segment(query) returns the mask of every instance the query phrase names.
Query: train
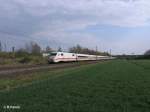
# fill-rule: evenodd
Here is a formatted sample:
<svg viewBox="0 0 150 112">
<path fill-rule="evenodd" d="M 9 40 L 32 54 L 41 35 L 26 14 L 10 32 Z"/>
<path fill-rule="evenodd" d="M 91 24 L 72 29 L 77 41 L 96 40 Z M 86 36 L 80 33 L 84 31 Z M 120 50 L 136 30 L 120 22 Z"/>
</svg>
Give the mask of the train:
<svg viewBox="0 0 150 112">
<path fill-rule="evenodd" d="M 108 56 L 93 55 L 83 54 L 74 53 L 62 52 L 51 52 L 49 56 L 48 57 L 48 62 L 51 63 L 66 62 L 81 61 L 87 61 L 90 60 L 88 61 L 92 60 L 90 61 L 95 60 L 105 60 L 114 59 L 114 57 Z"/>
</svg>

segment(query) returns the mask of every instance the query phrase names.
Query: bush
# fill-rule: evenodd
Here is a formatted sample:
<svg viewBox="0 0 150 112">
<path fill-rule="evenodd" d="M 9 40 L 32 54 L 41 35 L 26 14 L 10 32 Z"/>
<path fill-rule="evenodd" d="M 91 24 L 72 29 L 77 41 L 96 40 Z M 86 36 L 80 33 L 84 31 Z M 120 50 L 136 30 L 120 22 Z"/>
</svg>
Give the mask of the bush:
<svg viewBox="0 0 150 112">
<path fill-rule="evenodd" d="M 0 52 L 0 58 L 6 58 L 4 59 L 9 58 L 14 58 L 15 56 L 15 54 L 10 52 Z"/>
<path fill-rule="evenodd" d="M 0 65 L 9 64 L 9 65 L 12 64 L 43 64 L 47 63 L 47 62 L 46 58 L 43 58 L 41 54 L 32 54 L 27 52 L 21 51 L 19 51 L 14 53 L 8 52 L 0 52 Z"/>
<path fill-rule="evenodd" d="M 23 51 L 19 50 L 21 51 L 17 51 L 15 54 L 15 57 L 26 57 L 30 55 L 28 52 Z"/>
<path fill-rule="evenodd" d="M 37 64 L 43 64 L 47 62 L 46 58 L 44 58 L 39 56 L 36 56 L 32 57 L 32 62 L 30 63 Z"/>
<path fill-rule="evenodd" d="M 21 63 L 29 63 L 32 59 L 28 56 L 26 56 L 22 58 L 18 61 Z"/>
</svg>

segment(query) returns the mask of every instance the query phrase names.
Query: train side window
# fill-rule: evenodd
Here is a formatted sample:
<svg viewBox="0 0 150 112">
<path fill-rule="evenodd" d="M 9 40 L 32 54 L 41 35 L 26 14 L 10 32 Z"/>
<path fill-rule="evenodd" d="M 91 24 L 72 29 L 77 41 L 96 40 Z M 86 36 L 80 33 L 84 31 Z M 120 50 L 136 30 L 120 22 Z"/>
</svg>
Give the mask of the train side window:
<svg viewBox="0 0 150 112">
<path fill-rule="evenodd" d="M 51 53 L 50 56 L 56 56 L 58 54 L 56 53 Z"/>
<path fill-rule="evenodd" d="M 61 53 L 61 56 L 63 56 L 63 53 Z"/>
</svg>

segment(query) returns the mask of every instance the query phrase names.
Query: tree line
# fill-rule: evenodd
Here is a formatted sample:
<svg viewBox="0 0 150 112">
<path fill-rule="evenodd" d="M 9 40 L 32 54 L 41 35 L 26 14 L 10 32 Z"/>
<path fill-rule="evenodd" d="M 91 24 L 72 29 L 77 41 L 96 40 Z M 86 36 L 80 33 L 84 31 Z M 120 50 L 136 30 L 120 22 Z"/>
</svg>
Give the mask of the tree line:
<svg viewBox="0 0 150 112">
<path fill-rule="evenodd" d="M 93 55 L 111 55 L 107 52 L 101 52 L 96 50 L 98 49 L 93 50 L 85 47 L 79 46 L 81 45 L 77 45 L 75 46 L 74 46 L 70 48 L 69 47 L 69 52 L 74 53 L 88 54 Z"/>
<path fill-rule="evenodd" d="M 11 51 L 19 54 L 23 54 L 27 53 L 29 54 L 40 55 L 45 52 L 45 53 L 54 52 L 62 52 L 64 51 L 59 45 L 58 49 L 54 49 L 49 46 L 48 46 L 43 50 L 39 44 L 35 42 L 31 42 L 33 41 L 30 42 L 25 44 L 24 47 L 17 49 L 16 50 L 14 46 L 13 45 L 11 49 L 13 50 Z M 107 52 L 104 52 L 96 51 L 96 49 L 94 50 L 84 47 L 80 46 L 82 45 L 77 44 L 76 46 L 73 46 L 67 49 L 69 50 L 66 52 L 77 53 L 85 54 L 96 55 L 111 55 Z M 0 52 L 2 52 L 2 51 L 4 52 L 2 45 L 1 40 L 0 43 Z"/>
<path fill-rule="evenodd" d="M 148 50 L 143 54 L 146 55 L 150 55 L 150 50 Z"/>
<path fill-rule="evenodd" d="M 25 44 L 24 47 L 20 48 L 16 50 L 14 46 L 12 46 L 12 52 L 20 53 L 21 54 L 25 53 L 37 55 L 41 55 L 43 52 L 47 53 L 48 52 L 52 52 L 56 51 L 54 52 L 58 51 L 61 52 L 64 50 L 60 47 L 59 46 L 57 50 L 55 50 L 49 46 L 48 46 L 43 50 L 39 44 L 35 42 L 31 42 L 33 41 L 30 42 Z M 94 55 L 111 55 L 107 52 L 105 52 L 97 51 L 95 48 L 95 50 L 84 47 L 80 46 L 82 45 L 77 44 L 76 46 L 73 46 L 68 49 L 68 52 L 75 53 L 87 54 Z M 0 52 L 5 51 L 4 49 L 6 46 L 7 45 L 3 46 L 2 47 L 2 43 L 0 40 Z M 150 55 L 150 50 L 148 50 L 143 54 L 146 55 Z"/>
</svg>

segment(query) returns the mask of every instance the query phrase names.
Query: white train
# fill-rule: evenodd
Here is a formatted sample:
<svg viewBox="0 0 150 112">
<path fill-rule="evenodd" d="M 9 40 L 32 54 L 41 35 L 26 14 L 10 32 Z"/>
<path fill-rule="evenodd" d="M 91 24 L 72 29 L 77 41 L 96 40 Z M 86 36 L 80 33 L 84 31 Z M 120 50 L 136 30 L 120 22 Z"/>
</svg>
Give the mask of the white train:
<svg viewBox="0 0 150 112">
<path fill-rule="evenodd" d="M 49 64 L 50 63 L 55 62 L 53 63 L 61 62 L 65 62 L 78 61 L 93 60 L 101 60 L 114 59 L 114 57 L 106 56 L 98 56 L 94 55 L 82 54 L 71 53 L 63 52 L 52 52 L 48 57 Z"/>
</svg>

